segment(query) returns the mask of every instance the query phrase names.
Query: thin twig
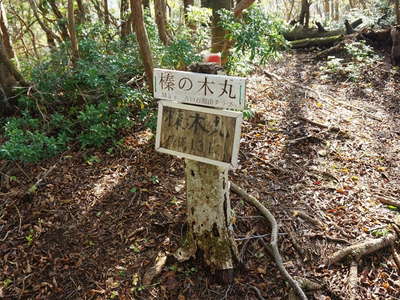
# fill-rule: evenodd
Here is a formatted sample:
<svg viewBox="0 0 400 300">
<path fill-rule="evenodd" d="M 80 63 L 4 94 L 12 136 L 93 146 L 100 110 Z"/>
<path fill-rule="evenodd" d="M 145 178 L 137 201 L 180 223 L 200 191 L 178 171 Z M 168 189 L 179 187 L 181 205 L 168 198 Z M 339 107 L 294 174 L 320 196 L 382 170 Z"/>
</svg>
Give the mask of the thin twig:
<svg viewBox="0 0 400 300">
<path fill-rule="evenodd" d="M 298 283 L 292 277 L 288 272 L 283 264 L 283 261 L 278 248 L 278 225 L 275 218 L 269 210 L 255 198 L 250 195 L 238 186 L 231 181 L 231 189 L 245 200 L 255 206 L 260 212 L 268 221 L 271 225 L 271 240 L 269 245 L 262 239 L 259 241 L 263 242 L 265 247 L 270 250 L 270 252 L 276 262 L 277 266 L 281 273 L 286 279 L 289 283 L 291 287 L 295 290 L 297 295 L 303 300 L 307 300 L 307 297 L 302 289 Z"/>
</svg>

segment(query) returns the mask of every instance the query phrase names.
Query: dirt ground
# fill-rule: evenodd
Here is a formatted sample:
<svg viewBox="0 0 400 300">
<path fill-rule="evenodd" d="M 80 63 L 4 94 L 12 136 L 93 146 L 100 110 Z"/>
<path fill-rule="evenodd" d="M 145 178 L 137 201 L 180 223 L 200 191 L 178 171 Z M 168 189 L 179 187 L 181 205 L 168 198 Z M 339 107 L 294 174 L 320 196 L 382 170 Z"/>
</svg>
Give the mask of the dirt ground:
<svg viewBox="0 0 400 300">
<path fill-rule="evenodd" d="M 201 263 L 201 259 L 178 263 L 172 255 L 178 247 L 185 230 L 185 196 L 184 165 L 181 159 L 154 152 L 154 138 L 150 132 L 139 128 L 125 137 L 123 147 L 111 153 L 72 150 L 52 160 L 33 166 L 1 162 L 3 178 L 0 202 L 0 299 L 263 299 L 288 299 L 290 289 L 260 241 L 262 234 L 268 242 L 270 230 L 268 223 L 260 216 L 257 210 L 232 193 L 231 198 L 235 217 L 234 232 L 243 264 L 236 269 L 234 282 L 229 285 L 220 284 L 217 277 Z M 400 271 L 393 260 L 392 249 L 380 250 L 359 260 L 355 287 L 349 284 L 350 260 L 328 266 L 325 261 L 336 251 L 354 243 L 384 236 L 392 230 L 391 223 L 400 223 L 399 211 L 380 203 L 381 198 L 400 200 L 400 73 L 381 61 L 363 71 L 362 80 L 355 82 L 321 74 L 319 62 L 313 59 L 313 54 L 286 54 L 284 59 L 267 67 L 266 71 L 282 77 L 279 81 L 261 71 L 249 78 L 247 96 L 255 116 L 243 124 L 238 169 L 231 172 L 231 180 L 261 201 L 275 216 L 279 224 L 279 245 L 285 266 L 291 275 L 306 278 L 320 284 L 320 289 L 306 292 L 310 299 L 349 299 L 353 293 L 357 299 L 400 299 Z M 159 275 L 154 278 L 151 285 L 143 285 L 143 278 L 159 253 L 166 253 L 167 260 Z M 50 170 L 37 188 L 29 191 L 29 187 Z M 311 217 L 311 221 L 296 212 L 300 211 Z"/>
</svg>

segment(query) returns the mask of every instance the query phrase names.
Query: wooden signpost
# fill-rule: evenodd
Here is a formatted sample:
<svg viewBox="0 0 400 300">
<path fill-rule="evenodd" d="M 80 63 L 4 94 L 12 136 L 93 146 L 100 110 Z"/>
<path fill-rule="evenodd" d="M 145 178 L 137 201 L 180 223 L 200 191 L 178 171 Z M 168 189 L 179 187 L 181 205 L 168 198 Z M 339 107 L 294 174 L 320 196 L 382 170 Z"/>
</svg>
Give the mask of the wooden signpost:
<svg viewBox="0 0 400 300">
<path fill-rule="evenodd" d="M 198 106 L 188 105 L 166 101 L 159 101 L 158 119 L 156 141 L 156 149 L 157 151 L 228 168 L 236 168 L 239 147 L 240 135 L 240 127 L 242 119 L 242 113 L 240 112 L 217 110 Z"/>
<path fill-rule="evenodd" d="M 237 258 L 237 247 L 232 235 L 232 226 L 229 191 L 228 169 L 237 167 L 242 113 L 237 111 L 228 111 L 220 108 L 242 110 L 245 104 L 245 79 L 237 77 L 155 69 L 153 78 L 154 92 L 155 97 L 164 100 L 159 102 L 156 142 L 156 150 L 161 152 L 186 158 L 185 164 L 187 203 L 187 219 L 188 231 L 180 249 L 175 254 L 178 260 L 183 261 L 196 255 L 197 250 L 202 250 L 204 261 L 214 270 L 222 271 L 221 275 L 224 281 L 230 281 L 233 268 L 233 263 Z"/>
<path fill-rule="evenodd" d="M 170 100 L 183 103 L 213 107 L 218 108 L 243 110 L 245 105 L 245 92 L 246 94 L 245 78 L 229 76 L 187 72 L 159 69 L 154 69 L 153 85 L 154 87 L 154 97 L 158 99 Z"/>
</svg>

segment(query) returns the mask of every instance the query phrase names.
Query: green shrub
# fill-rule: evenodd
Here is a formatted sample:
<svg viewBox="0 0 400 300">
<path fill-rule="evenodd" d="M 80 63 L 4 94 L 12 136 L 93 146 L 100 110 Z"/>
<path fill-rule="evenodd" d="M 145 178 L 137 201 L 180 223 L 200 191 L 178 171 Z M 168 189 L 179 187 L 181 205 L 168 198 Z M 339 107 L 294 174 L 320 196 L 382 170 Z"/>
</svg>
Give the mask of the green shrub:
<svg viewBox="0 0 400 300">
<path fill-rule="evenodd" d="M 226 38 L 235 41 L 232 55 L 228 57 L 227 68 L 230 73 L 237 73 L 238 67 L 251 64 L 254 65 L 264 64 L 269 59 L 277 57 L 282 49 L 286 49 L 287 43 L 282 34 L 284 27 L 281 21 L 265 14 L 265 13 L 260 5 L 256 5 L 244 12 L 243 16 L 240 20 L 234 17 L 233 12 L 226 10 L 221 10 L 220 14 L 221 18 L 221 26 L 228 32 Z"/>
</svg>

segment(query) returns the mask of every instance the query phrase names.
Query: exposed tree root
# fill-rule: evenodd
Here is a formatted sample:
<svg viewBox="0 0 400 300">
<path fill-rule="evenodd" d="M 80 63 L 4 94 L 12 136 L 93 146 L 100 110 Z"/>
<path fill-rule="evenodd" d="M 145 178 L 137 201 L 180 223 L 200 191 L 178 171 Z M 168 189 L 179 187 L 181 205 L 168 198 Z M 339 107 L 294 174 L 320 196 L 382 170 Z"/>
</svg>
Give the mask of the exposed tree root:
<svg viewBox="0 0 400 300">
<path fill-rule="evenodd" d="M 357 291 L 358 271 L 358 264 L 357 262 L 353 260 L 351 264 L 349 275 L 348 283 L 349 287 L 349 300 L 353 300 L 357 299 Z"/>
<path fill-rule="evenodd" d="M 289 283 L 291 287 L 295 290 L 297 295 L 303 300 L 307 299 L 307 297 L 297 281 L 294 280 L 283 265 L 283 261 L 279 251 L 277 243 L 278 241 L 278 225 L 275 218 L 268 209 L 255 198 L 250 195 L 245 191 L 241 188 L 232 182 L 231 183 L 231 189 L 245 200 L 256 207 L 260 212 L 268 221 L 271 225 L 271 241 L 269 245 L 262 239 L 261 240 L 269 251 L 273 257 L 276 263 L 279 270 L 284 277 Z"/>
<path fill-rule="evenodd" d="M 349 256 L 356 260 L 358 260 L 362 257 L 369 254 L 373 253 L 385 247 L 392 245 L 397 238 L 397 234 L 393 233 L 389 233 L 389 234 L 381 238 L 368 240 L 366 241 L 349 246 L 336 252 L 330 257 L 326 260 L 328 264 L 333 264 L 337 263 L 346 257 Z"/>
</svg>

